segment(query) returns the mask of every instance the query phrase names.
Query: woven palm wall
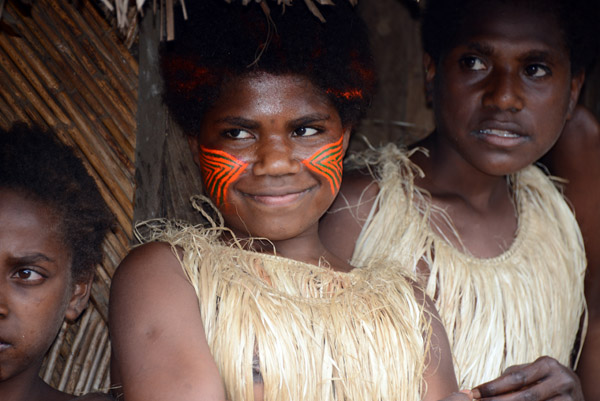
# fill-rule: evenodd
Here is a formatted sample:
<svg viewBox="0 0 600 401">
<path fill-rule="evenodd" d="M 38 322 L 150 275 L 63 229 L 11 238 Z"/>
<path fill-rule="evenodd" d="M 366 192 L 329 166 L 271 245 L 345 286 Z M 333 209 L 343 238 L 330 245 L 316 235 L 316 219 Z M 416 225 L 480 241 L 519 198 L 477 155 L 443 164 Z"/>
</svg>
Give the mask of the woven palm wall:
<svg viewBox="0 0 600 401">
<path fill-rule="evenodd" d="M 110 349 L 106 324 L 110 278 L 129 246 L 133 213 L 134 158 L 138 75 L 137 62 L 119 41 L 113 28 L 109 26 L 89 1 L 74 2 L 49 0 L 36 0 L 30 9 L 21 7 L 14 2 L 8 1 L 3 19 L 11 28 L 0 31 L 0 127 L 7 129 L 14 121 L 24 121 L 55 129 L 62 141 L 74 147 L 96 181 L 105 200 L 116 217 L 117 226 L 104 245 L 105 256 L 102 265 L 97 266 L 90 305 L 80 320 L 74 325 L 64 325 L 44 364 L 41 374 L 47 382 L 64 391 L 79 394 L 98 389 L 108 391 Z"/>
</svg>

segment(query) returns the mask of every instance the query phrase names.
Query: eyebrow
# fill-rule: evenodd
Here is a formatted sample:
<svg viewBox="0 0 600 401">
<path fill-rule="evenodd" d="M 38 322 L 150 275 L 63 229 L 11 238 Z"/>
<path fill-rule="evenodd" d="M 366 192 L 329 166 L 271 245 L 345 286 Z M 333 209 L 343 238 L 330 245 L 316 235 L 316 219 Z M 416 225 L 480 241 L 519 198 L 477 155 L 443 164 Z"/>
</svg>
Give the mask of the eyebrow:
<svg viewBox="0 0 600 401">
<path fill-rule="evenodd" d="M 493 47 L 483 43 L 477 42 L 468 42 L 466 46 L 468 49 L 473 50 L 482 54 L 486 56 L 491 56 L 494 52 L 494 51 Z"/>
<path fill-rule="evenodd" d="M 527 53 L 522 57 L 521 56 L 521 61 L 526 62 L 545 61 L 550 62 L 554 61 L 556 57 L 553 56 L 552 52 L 548 51 L 539 50 L 535 50 Z"/>
<path fill-rule="evenodd" d="M 551 51 L 541 50 L 531 50 L 519 58 L 523 62 L 547 61 L 549 62 L 553 61 L 557 57 L 554 57 Z M 493 47 L 483 43 L 479 42 L 469 42 L 466 46 L 468 49 L 473 50 L 487 56 L 493 55 L 494 51 Z"/>
<path fill-rule="evenodd" d="M 260 127 L 260 125 L 258 122 L 241 117 L 226 116 L 217 120 L 218 123 L 227 123 L 232 125 L 236 125 L 244 128 L 251 129 L 256 129 Z M 293 126 L 298 126 L 313 123 L 319 121 L 326 121 L 331 119 L 331 116 L 329 114 L 317 113 L 313 113 L 298 118 L 290 121 L 289 124 Z"/>
<path fill-rule="evenodd" d="M 236 125 L 241 127 L 251 129 L 255 129 L 259 127 L 258 123 L 252 120 L 246 119 L 241 117 L 227 116 L 222 118 L 221 118 L 216 121 L 218 123 L 227 123 L 232 125 Z"/>
<path fill-rule="evenodd" d="M 291 123 L 289 124 L 297 126 L 304 125 L 320 121 L 327 121 L 331 119 L 331 116 L 328 114 L 317 113 L 313 113 L 313 114 L 306 115 L 296 119 L 295 119 L 289 122 Z"/>
<path fill-rule="evenodd" d="M 38 253 L 34 253 L 21 256 L 13 256 L 9 258 L 10 261 L 17 264 L 27 264 L 34 263 L 40 261 L 45 261 L 55 263 L 53 259 L 49 257 L 44 254 Z"/>
</svg>

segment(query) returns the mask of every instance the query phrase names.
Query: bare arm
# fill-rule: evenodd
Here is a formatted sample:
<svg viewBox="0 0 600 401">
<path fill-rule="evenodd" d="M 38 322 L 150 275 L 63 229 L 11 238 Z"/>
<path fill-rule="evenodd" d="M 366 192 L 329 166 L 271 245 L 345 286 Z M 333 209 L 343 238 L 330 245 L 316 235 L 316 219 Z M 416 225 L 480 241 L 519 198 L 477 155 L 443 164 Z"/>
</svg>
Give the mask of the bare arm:
<svg viewBox="0 0 600 401">
<path fill-rule="evenodd" d="M 422 399 L 424 401 L 468 401 L 473 399 L 470 391 L 462 392 L 458 392 L 458 388 L 453 366 L 450 346 L 447 335 L 432 301 L 427 296 L 425 299 L 426 310 L 431 316 L 431 335 L 429 347 L 426 357 L 426 368 L 424 374 L 424 378 L 426 385 L 426 391 Z M 417 298 L 423 297 L 417 290 Z"/>
<path fill-rule="evenodd" d="M 118 377 L 114 377 L 116 385 L 122 384 L 126 401 L 161 401 L 165 400 L 192 401 L 212 400 L 221 401 L 225 400 L 224 389 L 205 337 L 196 295 L 168 244 L 152 243 L 138 248 L 131 252 L 120 265 L 112 281 L 109 318 L 111 339 L 113 347 L 114 364 Z"/>
<path fill-rule="evenodd" d="M 355 244 L 372 207 L 378 192 L 378 187 L 369 174 L 356 171 L 344 175 L 340 191 L 333 204 L 322 218 L 319 224 L 319 235 L 323 244 L 333 254 L 346 261 L 350 260 L 354 251 Z"/>
<path fill-rule="evenodd" d="M 582 106 L 577 106 L 571 119 L 565 127 L 557 143 L 543 160 L 553 174 L 568 180 L 565 190 L 565 195 L 572 205 L 583 236 L 588 264 L 586 278 L 586 298 L 589 310 L 589 326 L 578 370 L 585 397 L 589 400 L 600 399 L 600 388 L 597 382 L 600 375 L 600 125 L 594 116 Z"/>
</svg>

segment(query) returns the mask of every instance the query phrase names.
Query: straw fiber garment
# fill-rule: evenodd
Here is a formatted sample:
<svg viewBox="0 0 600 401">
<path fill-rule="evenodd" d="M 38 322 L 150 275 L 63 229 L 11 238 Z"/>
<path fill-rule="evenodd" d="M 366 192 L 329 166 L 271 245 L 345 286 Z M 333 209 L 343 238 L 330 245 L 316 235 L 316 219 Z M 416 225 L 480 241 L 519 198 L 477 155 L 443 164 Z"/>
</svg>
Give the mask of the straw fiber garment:
<svg viewBox="0 0 600 401">
<path fill-rule="evenodd" d="M 226 247 L 219 239 L 221 229 L 203 229 L 180 224 L 153 221 L 146 223 L 154 233 L 149 238 L 167 242 L 183 250 L 180 261 L 198 296 L 201 315 L 205 328 L 207 340 L 224 382 L 228 401 L 253 400 L 253 367 L 259 369 L 263 379 L 265 400 L 382 400 L 416 401 L 421 399 L 423 367 L 429 328 L 421 303 L 416 300 L 411 284 L 396 268 L 381 264 L 368 269 L 355 269 L 346 274 L 276 256 L 243 250 L 239 243 Z"/>
<path fill-rule="evenodd" d="M 360 165 L 369 164 L 374 166 L 380 189 L 376 202 L 358 241 L 352 263 L 360 263 L 373 255 L 385 256 L 403 266 L 414 266 L 421 257 L 428 265 L 431 273 L 426 284 L 426 291 L 435 301 L 448 334 L 455 358 L 455 367 L 460 388 L 469 388 L 497 377 L 507 366 L 530 362 L 543 355 L 553 356 L 564 365 L 572 366 L 571 356 L 585 305 L 583 286 L 586 262 L 580 232 L 571 210 L 551 180 L 538 167 L 530 166 L 510 178 L 518 214 L 518 229 L 512 245 L 500 256 L 482 260 L 450 245 L 431 224 L 437 219 L 449 219 L 443 212 L 428 207 L 428 195 L 413 186 L 415 175 L 422 173 L 409 161 L 409 154 L 390 144 L 377 152 L 370 151 L 351 162 Z"/>
<path fill-rule="evenodd" d="M 97 12 L 90 1 L 77 2 L 46 0 L 32 2 L 30 15 L 11 1 L 7 2 L 2 21 L 10 24 L 14 32 L 0 31 L 0 126 L 7 130 L 13 122 L 22 121 L 54 129 L 64 143 L 72 146 L 98 184 L 101 194 L 116 217 L 117 226 L 104 245 L 104 260 L 96 269 L 96 279 L 93 286 L 90 305 L 76 325 L 64 325 L 43 366 L 41 376 L 55 387 L 67 392 L 81 394 L 93 390 L 108 391 L 110 349 L 106 324 L 110 280 L 117 265 L 127 252 L 131 236 L 131 224 L 133 212 L 135 123 L 137 103 L 137 63 L 117 38 L 114 31 Z"/>
</svg>

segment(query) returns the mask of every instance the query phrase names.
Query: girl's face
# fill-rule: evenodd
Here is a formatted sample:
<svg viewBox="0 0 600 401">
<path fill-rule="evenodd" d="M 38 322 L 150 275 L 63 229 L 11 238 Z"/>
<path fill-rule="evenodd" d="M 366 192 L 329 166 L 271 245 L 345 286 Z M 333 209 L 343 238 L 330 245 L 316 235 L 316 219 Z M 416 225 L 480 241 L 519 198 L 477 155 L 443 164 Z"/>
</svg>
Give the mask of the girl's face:
<svg viewBox="0 0 600 401">
<path fill-rule="evenodd" d="M 532 12 L 511 2 L 504 4 L 498 2 L 476 3 L 458 38 L 457 45 L 444 54 L 437 66 L 429 57 L 425 56 L 427 85 L 433 85 L 433 103 L 438 133 L 462 159 L 484 173 L 499 176 L 515 172 L 536 161 L 555 143 L 576 102 L 583 79 L 583 74 L 572 77 L 569 56 L 559 24 L 552 15 Z"/>
<path fill-rule="evenodd" d="M 350 129 L 343 127 L 338 112 L 325 95 L 305 78 L 291 75 L 272 75 L 264 73 L 238 79 L 226 85 L 219 99 L 204 117 L 200 136 L 190 140 L 190 145 L 202 172 L 204 187 L 223 215 L 229 227 L 239 235 L 261 237 L 276 241 L 293 238 L 312 230 L 316 233 L 317 223 L 337 194 L 341 180 L 342 158 L 348 145 Z"/>
<path fill-rule="evenodd" d="M 75 320 L 87 302 L 88 283 L 73 285 L 71 277 L 71 256 L 69 250 L 62 240 L 62 235 L 56 231 L 60 222 L 52 211 L 43 204 L 24 197 L 17 192 L 0 188 L 0 382 L 33 369 L 36 376 L 42 359 L 54 340 L 65 318 Z"/>
</svg>

